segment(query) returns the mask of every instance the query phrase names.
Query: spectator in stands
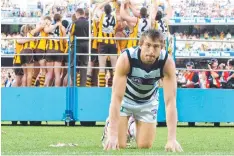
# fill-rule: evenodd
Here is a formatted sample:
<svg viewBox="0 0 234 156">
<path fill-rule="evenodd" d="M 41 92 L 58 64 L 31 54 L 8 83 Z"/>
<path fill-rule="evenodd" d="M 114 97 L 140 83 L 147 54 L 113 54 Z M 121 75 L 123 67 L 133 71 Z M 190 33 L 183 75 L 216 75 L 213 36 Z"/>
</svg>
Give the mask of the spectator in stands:
<svg viewBox="0 0 234 156">
<path fill-rule="evenodd" d="M 228 30 L 227 36 L 226 34 L 226 39 L 229 40 L 233 39 L 232 38 L 232 36 L 230 32 Z"/>
<path fill-rule="evenodd" d="M 37 4 L 37 8 L 40 10 L 42 11 L 40 12 L 43 12 L 43 8 L 42 4 L 40 0 L 38 0 Z"/>
<path fill-rule="evenodd" d="M 177 71 L 177 75 L 176 73 L 177 77 L 177 82 L 178 88 L 181 88 L 184 83 L 185 85 L 186 81 L 186 80 L 184 76 L 184 71 Z"/>
<path fill-rule="evenodd" d="M 8 73 L 8 75 L 7 79 L 6 79 L 4 84 L 6 84 L 3 86 L 7 87 L 11 87 L 13 83 L 14 79 L 13 80 L 10 73 Z"/>
<path fill-rule="evenodd" d="M 219 68 L 218 64 L 218 60 L 216 59 L 211 59 L 211 60 L 208 64 L 208 69 L 211 71 L 206 72 L 207 80 L 207 88 L 219 88 L 221 87 L 220 78 L 222 76 L 222 72 L 214 71 L 211 70 L 218 70 Z"/>
<path fill-rule="evenodd" d="M 228 75 L 226 80 L 227 84 L 226 83 L 226 88 L 230 89 L 234 89 L 234 72 L 232 71 L 230 71 L 229 73 L 228 71 Z M 234 70 L 234 59 L 230 59 L 229 61 L 228 59 L 227 65 L 227 69 L 230 70 Z"/>
<path fill-rule="evenodd" d="M 182 85 L 183 88 L 200 88 L 199 79 L 199 77 L 198 72 L 190 70 L 194 68 L 194 63 L 191 61 L 190 61 L 186 63 L 186 68 L 189 70 L 184 73 L 185 80 L 185 84 Z"/>
<path fill-rule="evenodd" d="M 199 76 L 200 88 L 204 89 L 208 88 L 206 87 L 207 85 L 206 86 L 207 82 L 207 79 L 206 72 L 204 71 L 200 72 L 199 71 Z"/>
<path fill-rule="evenodd" d="M 205 31 L 204 36 L 205 39 L 209 39 L 209 35 L 208 31 Z"/>
</svg>

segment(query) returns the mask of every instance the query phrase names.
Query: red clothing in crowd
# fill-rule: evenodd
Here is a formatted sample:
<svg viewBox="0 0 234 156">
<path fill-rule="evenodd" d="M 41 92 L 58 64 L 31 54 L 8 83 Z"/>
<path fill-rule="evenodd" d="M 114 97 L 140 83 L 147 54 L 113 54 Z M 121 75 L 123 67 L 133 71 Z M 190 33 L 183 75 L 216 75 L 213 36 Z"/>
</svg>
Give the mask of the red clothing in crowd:
<svg viewBox="0 0 234 156">
<path fill-rule="evenodd" d="M 207 71 L 206 74 L 207 77 L 206 88 L 210 88 L 212 83 L 214 87 L 215 85 L 218 89 L 219 88 L 221 87 L 220 78 L 222 74 L 222 72 L 213 71 L 219 75 L 220 76 L 214 79 L 213 78 L 211 75 L 211 72 L 209 71 Z"/>
</svg>

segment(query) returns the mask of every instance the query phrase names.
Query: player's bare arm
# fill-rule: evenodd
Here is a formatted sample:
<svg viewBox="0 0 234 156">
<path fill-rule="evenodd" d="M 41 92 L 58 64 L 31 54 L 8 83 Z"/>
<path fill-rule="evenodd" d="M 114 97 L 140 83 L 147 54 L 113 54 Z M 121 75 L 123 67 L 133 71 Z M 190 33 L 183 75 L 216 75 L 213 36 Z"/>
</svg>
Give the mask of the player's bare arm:
<svg viewBox="0 0 234 156">
<path fill-rule="evenodd" d="M 140 13 L 133 4 L 130 4 L 129 6 L 134 16 L 140 18 Z"/>
<path fill-rule="evenodd" d="M 154 0 L 152 6 L 152 8 L 151 11 L 152 9 L 151 13 L 151 17 L 152 25 L 154 25 L 156 14 L 157 16 L 158 8 L 158 1 L 156 0 Z"/>
<path fill-rule="evenodd" d="M 126 27 L 127 26 L 130 28 L 134 28 L 132 27 L 136 26 L 136 22 L 135 21 L 131 23 L 132 22 L 124 21 L 126 23 Z M 128 15 L 130 15 L 130 3 L 126 3 L 125 6 L 125 10 Z M 125 19 L 120 18 L 123 20 Z"/>
<path fill-rule="evenodd" d="M 57 25 L 58 27 L 61 22 L 58 22 L 54 25 L 46 25 L 44 29 L 45 34 L 46 33 L 49 33 L 53 31 L 57 28 Z"/>
<path fill-rule="evenodd" d="M 166 107 L 166 118 L 168 130 L 168 135 L 166 147 L 165 146 L 166 151 L 170 151 L 175 152 L 175 151 L 180 152 L 182 151 L 182 149 L 178 142 L 177 143 L 176 138 L 177 118 L 176 99 L 177 82 L 176 81 L 176 73 L 175 64 L 173 60 L 169 55 L 168 58 L 165 64 L 164 69 L 163 87 L 164 91 L 164 99 Z"/>
<path fill-rule="evenodd" d="M 23 36 L 18 35 L 17 38 L 20 38 L 15 41 L 19 44 L 23 44 L 32 40 L 28 39 L 24 39 L 22 38 Z M 25 37 L 25 36 L 24 35 L 24 37 Z"/>
<path fill-rule="evenodd" d="M 104 1 L 97 6 L 94 11 L 94 15 L 98 17 L 96 18 L 101 18 L 101 16 L 103 12 L 103 10 L 101 10 L 105 7 L 104 6 L 112 2 L 114 0 L 108 0 Z"/>
<path fill-rule="evenodd" d="M 21 35 L 22 35 L 25 37 L 26 37 L 28 33 L 32 33 L 30 34 L 34 35 L 32 31 L 32 30 L 28 32 L 29 27 L 32 27 L 28 25 L 23 25 L 25 26 L 22 26 L 21 34 L 19 37 L 18 35 L 17 38 L 19 39 L 15 40 L 18 42 L 16 43 L 23 44 L 30 41 L 34 41 L 36 39 L 32 38 L 34 39 L 28 38 L 21 38 L 22 36 Z"/>
<path fill-rule="evenodd" d="M 123 1 L 121 2 L 120 11 L 120 15 L 122 19 L 129 23 L 135 23 L 136 25 L 137 21 L 137 18 L 135 17 L 130 16 L 126 10 L 125 6 L 126 4 L 127 3 Z"/>
<path fill-rule="evenodd" d="M 32 40 L 33 40 L 33 39 L 29 39 L 23 38 L 21 38 L 26 36 L 20 36 L 20 35 L 16 37 L 19 38 L 15 41 L 18 42 L 16 43 L 23 44 Z M 34 39 L 34 40 L 35 40 L 36 39 Z"/>
<path fill-rule="evenodd" d="M 172 13 L 173 15 L 172 11 L 173 13 L 171 4 L 170 0 L 167 0 L 167 6 L 168 4 L 166 11 L 166 20 L 167 24 L 169 24 L 171 17 L 172 19 Z"/>
<path fill-rule="evenodd" d="M 120 114 L 120 110 L 121 102 L 125 93 L 127 78 L 127 74 L 129 73 L 130 67 L 127 55 L 125 52 L 124 54 L 120 55 L 116 65 L 116 69 L 115 74 L 113 79 L 112 94 L 110 107 L 109 112 L 109 118 L 110 124 L 108 131 L 108 139 L 105 146 L 105 150 L 116 149 L 118 149 L 119 148 L 118 143 L 118 130 Z"/>
</svg>

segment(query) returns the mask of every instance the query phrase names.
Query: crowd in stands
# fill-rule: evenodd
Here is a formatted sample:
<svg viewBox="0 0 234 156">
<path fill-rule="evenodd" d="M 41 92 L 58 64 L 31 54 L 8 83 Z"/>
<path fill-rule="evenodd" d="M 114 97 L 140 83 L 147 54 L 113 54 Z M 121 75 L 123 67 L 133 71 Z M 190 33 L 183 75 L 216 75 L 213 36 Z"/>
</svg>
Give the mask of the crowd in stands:
<svg viewBox="0 0 234 156">
<path fill-rule="evenodd" d="M 18 8 L 19 9 L 2 9 L 1 12 L 1 17 L 5 17 L 3 18 L 10 17 L 41 17 L 42 13 L 41 10 L 37 9 L 30 10 L 30 9 L 26 11 L 22 11 Z"/>
<path fill-rule="evenodd" d="M 19 4 L 14 4 L 9 0 L 2 0 L 1 3 L 1 9 L 7 8 L 12 9 L 19 9 L 20 8 Z"/>
<path fill-rule="evenodd" d="M 2 68 L 1 71 L 1 86 L 4 87 L 12 87 L 13 84 L 15 79 L 15 74 L 13 70 L 14 69 L 6 69 Z"/>
<path fill-rule="evenodd" d="M 60 4 L 46 5 L 45 10 L 45 15 L 49 15 L 53 14 L 58 13 L 64 16 L 65 17 L 71 17 L 74 12 L 79 8 L 83 8 L 86 9 L 88 8 L 88 4 L 86 3 L 80 2 L 76 3 L 72 2 L 73 3 L 69 3 L 66 1 L 65 0 L 63 5 Z"/>
<path fill-rule="evenodd" d="M 188 41 L 184 42 L 177 42 L 176 45 L 178 52 L 187 51 L 234 51 L 234 43 L 213 42 L 201 42 L 191 41 Z M 189 34 L 185 32 L 183 33 L 175 33 L 176 38 L 179 39 L 189 39 L 194 40 L 205 39 L 213 41 L 218 40 L 222 40 L 226 41 L 233 40 L 232 35 L 230 32 L 224 33 L 223 31 L 219 33 L 210 33 L 207 31 L 206 30 L 204 34 Z"/>
<path fill-rule="evenodd" d="M 230 59 L 227 63 L 221 63 L 216 59 L 210 59 L 212 60 L 207 60 L 205 63 L 203 62 L 204 67 L 208 67 L 205 69 L 212 69 L 229 70 L 233 70 L 231 71 L 216 71 L 212 73 L 211 71 L 204 71 L 198 72 L 200 71 L 181 70 L 177 70 L 177 79 L 178 87 L 181 88 L 201 88 L 205 89 L 210 88 L 219 88 L 230 89 L 234 89 L 234 60 Z M 14 69 L 6 69 L 2 68 L 1 73 L 1 82 L 2 82 L 1 86 L 4 87 L 10 87 L 14 86 L 15 74 L 13 70 Z M 190 69 L 195 69 L 196 65 L 192 61 L 188 61 L 185 65 L 185 68 Z M 108 70 L 108 74 L 106 76 L 107 83 L 110 76 L 110 74 Z M 39 86 L 39 81 L 37 78 L 35 85 L 35 86 Z M 108 83 L 105 85 L 108 86 Z"/>
<path fill-rule="evenodd" d="M 14 40 L 1 40 L 1 54 L 14 54 L 15 49 Z M 12 33 L 4 34 L 6 33 L 1 33 L 1 38 L 6 38 L 4 37 L 8 38 L 12 38 L 16 37 L 19 33 Z"/>
<path fill-rule="evenodd" d="M 218 59 L 213 58 L 213 59 L 205 61 L 206 62 L 196 62 L 196 65 L 194 62 L 190 61 L 185 64 L 187 71 L 185 70 L 181 71 L 177 71 L 177 77 L 178 87 L 187 88 L 204 88 L 202 89 L 211 88 L 219 88 L 230 89 L 234 89 L 234 59 L 229 59 L 227 62 L 223 63 L 219 63 Z M 211 71 L 201 71 L 203 72 L 196 71 L 192 71 L 193 68 L 194 70 L 199 63 L 200 67 L 202 63 L 203 68 L 211 70 Z M 228 71 L 212 71 L 213 70 L 230 70 Z"/>
<path fill-rule="evenodd" d="M 55 2 L 51 4 L 45 4 L 45 8 L 44 6 L 40 0 L 32 8 L 32 6 L 27 9 L 26 11 L 21 9 L 17 4 L 13 4 L 9 1 L 6 1 L 2 3 L 1 12 L 1 17 L 40 17 L 43 15 L 50 15 L 58 13 L 64 16 L 65 17 L 71 17 L 77 8 L 88 8 L 88 3 L 78 2 L 69 2 L 69 0 L 62 0 L 56 3 Z"/>
<path fill-rule="evenodd" d="M 232 59 L 225 62 L 222 60 L 221 64 L 218 59 L 204 60 L 199 61 L 195 62 L 190 61 L 186 63 L 184 67 L 188 69 L 195 69 L 195 68 L 199 69 L 226 70 L 231 70 L 226 72 L 218 71 L 217 72 L 211 71 L 204 71 L 200 72 L 196 71 L 177 71 L 178 86 L 184 88 L 219 88 L 230 88 L 234 89 L 234 60 Z M 220 42 L 206 42 L 186 41 L 181 42 L 177 41 L 176 44 L 176 51 L 178 55 L 178 53 L 199 52 L 208 52 L 212 51 L 213 52 L 217 51 L 219 52 L 223 51 L 228 52 L 234 52 L 234 43 Z M 220 32 L 216 30 L 212 32 L 208 32 L 205 28 L 204 33 L 199 33 L 196 31 L 194 31 L 190 34 L 186 32 L 182 33 L 175 33 L 176 39 L 190 39 L 195 40 L 199 39 L 208 40 L 221 40 L 225 41 L 234 40 L 230 31 L 225 32 L 223 31 Z"/>
<path fill-rule="evenodd" d="M 19 6 L 19 2 L 18 4 L 14 4 L 9 0 L 3 0 L 1 4 L 1 17 L 5 18 L 8 17 L 40 17 L 42 14 L 43 9 L 42 11 L 42 9 L 37 7 L 33 8 L 30 8 L 26 10 L 26 11 Z"/>
<path fill-rule="evenodd" d="M 234 4 L 232 1 L 228 0 L 212 0 L 206 1 L 208 0 L 183 0 L 179 3 L 174 3 L 173 5 L 173 0 L 172 1 L 172 5 L 174 17 L 232 17 L 234 16 Z M 88 8 L 88 3 L 79 2 L 71 2 L 68 0 L 63 0 L 59 1 L 59 4 L 54 3 L 52 4 L 45 4 L 45 8 L 43 5 L 39 0 L 37 4 L 34 6 L 38 9 L 21 10 L 19 6 L 17 4 L 13 4 L 8 0 L 3 2 L 1 7 L 2 17 L 40 17 L 42 14 L 47 15 L 53 14 L 55 13 L 59 13 L 66 16 L 67 17 L 71 17 L 75 10 L 80 7 L 84 8 Z"/>
<path fill-rule="evenodd" d="M 228 0 L 181 0 L 181 2 L 179 3 L 173 4 L 172 6 L 174 10 L 174 16 L 177 17 L 213 17 L 211 18 L 220 17 L 233 17 L 234 15 L 234 7 L 230 7 L 233 6 L 234 6 L 234 4 L 232 1 Z"/>
</svg>

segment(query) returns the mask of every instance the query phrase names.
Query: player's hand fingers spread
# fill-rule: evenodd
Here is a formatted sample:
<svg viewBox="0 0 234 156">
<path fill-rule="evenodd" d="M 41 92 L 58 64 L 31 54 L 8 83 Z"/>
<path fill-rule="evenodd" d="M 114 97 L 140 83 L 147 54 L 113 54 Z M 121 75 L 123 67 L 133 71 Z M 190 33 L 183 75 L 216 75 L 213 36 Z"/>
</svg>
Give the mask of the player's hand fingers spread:
<svg viewBox="0 0 234 156">
<path fill-rule="evenodd" d="M 165 150 L 167 152 L 171 152 L 171 147 L 168 145 L 166 145 Z"/>
<path fill-rule="evenodd" d="M 183 150 L 180 144 L 176 141 L 175 148 L 176 152 L 182 152 Z"/>
<path fill-rule="evenodd" d="M 111 149 L 114 150 L 116 150 L 116 146 L 117 147 L 115 143 L 112 143 L 111 145 Z"/>
<path fill-rule="evenodd" d="M 108 151 L 112 149 L 111 141 L 110 143 L 109 140 L 107 146 L 106 150 Z"/>
<path fill-rule="evenodd" d="M 181 152 L 184 152 L 183 148 L 181 146 Z"/>
<path fill-rule="evenodd" d="M 183 152 L 183 150 L 179 143 L 175 140 L 173 141 L 168 141 L 165 147 L 165 151 L 168 152 Z"/>
<path fill-rule="evenodd" d="M 109 143 L 108 141 L 105 145 L 104 150 L 108 150 L 109 148 Z"/>
<path fill-rule="evenodd" d="M 107 141 L 106 146 L 105 144 L 104 150 L 108 150 L 106 151 L 110 150 L 114 150 L 118 149 L 118 145 L 114 142 Z"/>
<path fill-rule="evenodd" d="M 178 144 L 176 150 L 178 152 L 183 152 L 183 151 L 182 147 Z"/>
<path fill-rule="evenodd" d="M 176 152 L 176 149 L 174 145 L 171 150 L 172 152 Z"/>
<path fill-rule="evenodd" d="M 175 148 L 176 152 L 181 152 L 181 150 L 179 146 L 178 146 Z"/>
<path fill-rule="evenodd" d="M 176 149 L 174 145 L 167 145 L 165 148 L 166 152 L 176 152 Z"/>
<path fill-rule="evenodd" d="M 171 146 L 168 147 L 168 152 L 175 152 L 175 147 Z"/>
</svg>

